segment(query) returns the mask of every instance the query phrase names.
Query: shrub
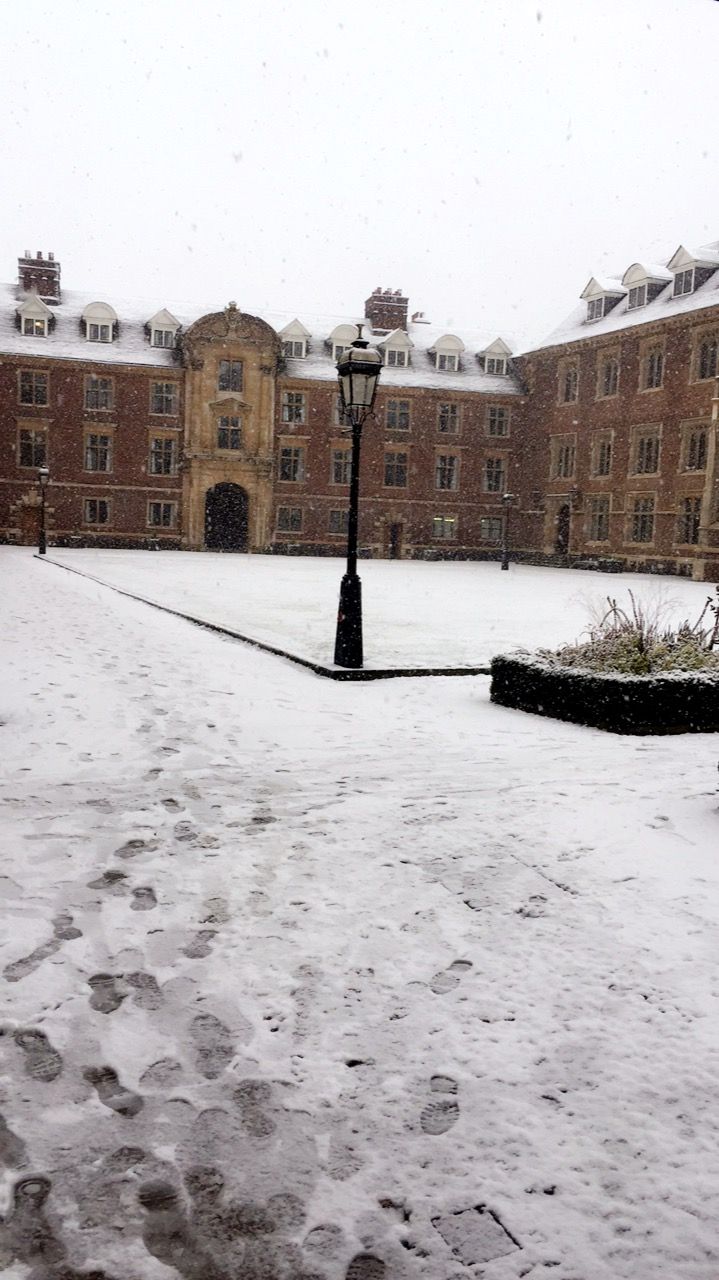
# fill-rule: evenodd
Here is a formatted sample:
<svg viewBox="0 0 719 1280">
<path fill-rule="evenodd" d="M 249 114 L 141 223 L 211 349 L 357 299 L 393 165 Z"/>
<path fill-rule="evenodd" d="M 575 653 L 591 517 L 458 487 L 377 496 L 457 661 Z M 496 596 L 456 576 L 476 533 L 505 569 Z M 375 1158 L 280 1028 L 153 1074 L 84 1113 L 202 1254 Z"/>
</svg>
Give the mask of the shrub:
<svg viewBox="0 0 719 1280">
<path fill-rule="evenodd" d="M 650 606 L 642 605 L 629 590 L 630 605 L 624 608 L 615 599 L 607 597 L 607 605 L 588 628 L 588 640 L 564 646 L 555 651 L 539 650 L 539 656 L 551 665 L 600 672 L 642 676 L 658 672 L 707 670 L 719 672 L 719 585 L 716 600 L 709 596 L 700 615 L 693 624 L 686 620 L 675 626 L 666 624 L 667 603 L 661 600 Z"/>
</svg>

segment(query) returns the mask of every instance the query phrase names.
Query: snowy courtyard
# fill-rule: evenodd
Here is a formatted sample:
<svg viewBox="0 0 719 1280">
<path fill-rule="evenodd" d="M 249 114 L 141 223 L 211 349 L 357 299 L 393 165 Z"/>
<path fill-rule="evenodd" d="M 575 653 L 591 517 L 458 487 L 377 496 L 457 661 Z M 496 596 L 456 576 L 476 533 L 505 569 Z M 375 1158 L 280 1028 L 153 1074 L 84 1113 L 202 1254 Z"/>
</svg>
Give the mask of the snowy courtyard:
<svg viewBox="0 0 719 1280">
<path fill-rule="evenodd" d="M 0 1270 L 10 1280 L 430 1280 L 715 1280 L 719 1272 L 719 1155 L 717 1142 L 719 875 L 718 734 L 630 739 L 492 706 L 487 676 L 337 683 L 112 591 L 105 583 L 320 662 L 330 663 L 342 561 L 185 554 L 51 550 L 45 564 L 28 549 L 0 548 L 4 614 L 0 703 L 3 769 L 0 1097 Z M 367 665 L 481 665 L 501 650 L 576 639 L 593 604 L 609 595 L 671 596 L 679 616 L 697 617 L 710 588 L 703 583 L 481 564 L 418 564 L 362 562 Z"/>
</svg>

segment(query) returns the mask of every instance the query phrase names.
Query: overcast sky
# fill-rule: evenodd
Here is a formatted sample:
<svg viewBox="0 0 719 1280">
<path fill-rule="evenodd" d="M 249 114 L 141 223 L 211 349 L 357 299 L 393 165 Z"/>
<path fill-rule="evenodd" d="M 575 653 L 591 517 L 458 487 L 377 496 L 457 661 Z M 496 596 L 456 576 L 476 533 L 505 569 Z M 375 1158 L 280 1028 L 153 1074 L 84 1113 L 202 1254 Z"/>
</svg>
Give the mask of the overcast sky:
<svg viewBox="0 0 719 1280">
<path fill-rule="evenodd" d="M 63 284 L 108 299 L 145 294 L 159 305 L 176 298 L 223 305 L 232 297 L 245 310 L 284 310 L 303 315 L 358 312 L 374 286 L 401 288 L 434 323 L 479 328 L 526 346 L 546 335 L 571 308 L 592 273 L 622 271 L 636 259 L 665 260 L 677 246 L 719 239 L 718 90 L 711 54 L 719 36 L 719 4 L 712 0 L 369 0 L 359 3 L 232 0 L 125 0 L 122 5 L 25 0 L 3 5 L 0 62 L 3 89 L 1 279 L 14 280 L 17 256 L 26 248 L 52 250 L 62 263 Z"/>
</svg>

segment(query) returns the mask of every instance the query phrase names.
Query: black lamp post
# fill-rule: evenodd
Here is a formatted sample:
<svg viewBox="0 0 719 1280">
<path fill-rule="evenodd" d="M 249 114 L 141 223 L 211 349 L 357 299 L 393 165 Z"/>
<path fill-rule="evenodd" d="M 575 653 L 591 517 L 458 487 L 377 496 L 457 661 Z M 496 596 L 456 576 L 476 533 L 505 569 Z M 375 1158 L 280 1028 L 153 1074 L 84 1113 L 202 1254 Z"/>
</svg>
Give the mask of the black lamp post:
<svg viewBox="0 0 719 1280">
<path fill-rule="evenodd" d="M 40 524 L 38 552 L 41 556 L 46 554 L 46 509 L 45 504 L 46 490 L 49 480 L 49 470 L 47 466 L 42 466 L 38 468 L 38 480 L 40 485 L 41 495 Z"/>
<path fill-rule="evenodd" d="M 341 357 L 337 365 L 343 422 L 351 427 L 352 445 L 348 522 L 347 567 L 341 583 L 334 658 L 335 664 L 346 668 L 362 668 L 363 662 L 361 585 L 357 570 L 359 476 L 361 435 L 365 420 L 372 411 L 382 363 L 381 355 L 362 337 L 359 325 L 360 336 Z"/>
<path fill-rule="evenodd" d="M 503 513 L 502 538 L 502 553 L 501 570 L 508 570 L 509 566 L 509 509 L 515 495 L 507 492 L 502 495 Z"/>
</svg>

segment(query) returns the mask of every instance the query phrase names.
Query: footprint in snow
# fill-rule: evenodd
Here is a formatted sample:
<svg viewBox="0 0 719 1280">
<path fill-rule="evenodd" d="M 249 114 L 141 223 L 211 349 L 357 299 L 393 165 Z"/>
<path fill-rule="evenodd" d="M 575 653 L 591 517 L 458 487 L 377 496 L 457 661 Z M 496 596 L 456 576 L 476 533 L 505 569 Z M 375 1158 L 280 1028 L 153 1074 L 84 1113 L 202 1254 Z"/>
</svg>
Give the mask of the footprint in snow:
<svg viewBox="0 0 719 1280">
<path fill-rule="evenodd" d="M 157 898 L 153 888 L 150 886 L 139 886 L 132 890 L 133 900 L 130 904 L 130 908 L 135 911 L 146 911 L 153 910 L 157 905 Z"/>
<path fill-rule="evenodd" d="M 61 1055 L 52 1045 L 43 1031 L 33 1028 L 27 1029 L 19 1028 L 13 1037 L 25 1056 L 25 1073 L 38 1082 L 48 1083 L 54 1080 L 61 1074 L 63 1067 L 63 1060 Z"/>
<path fill-rule="evenodd" d="M 133 1002 L 143 1010 L 154 1011 L 160 1008 L 164 1002 L 164 998 L 156 979 L 153 975 L 143 972 L 135 972 L 124 975 L 124 982 L 134 990 Z"/>
<path fill-rule="evenodd" d="M 430 1079 L 430 1091 L 437 1096 L 432 1098 L 425 1106 L 420 1115 L 420 1125 L 423 1132 L 431 1136 L 438 1136 L 448 1131 L 457 1122 L 460 1113 L 457 1099 L 458 1085 L 450 1076 L 436 1075 Z"/>
<path fill-rule="evenodd" d="M 118 985 L 118 980 L 113 974 L 102 973 L 91 976 L 87 981 L 92 991 L 89 1003 L 91 1008 L 104 1014 L 108 1014 L 118 1009 L 126 997 L 126 993 L 122 992 Z"/>
<path fill-rule="evenodd" d="M 456 960 L 450 964 L 448 968 L 435 974 L 429 984 L 431 991 L 436 994 L 445 994 L 455 989 L 458 985 L 463 974 L 472 968 L 472 962 L 465 960 Z"/>
<path fill-rule="evenodd" d="M 189 1033 L 195 1046 L 197 1070 L 207 1079 L 217 1079 L 234 1058 L 235 1048 L 231 1032 L 220 1019 L 209 1013 L 203 1013 L 196 1016 L 190 1024 Z"/>
<path fill-rule="evenodd" d="M 12 1130 L 8 1126 L 4 1116 L 0 1113 L 0 1166 L 19 1168 L 25 1166 L 27 1162 L 27 1156 L 25 1144 L 21 1138 Z"/>
<path fill-rule="evenodd" d="M 233 1098 L 239 1109 L 245 1131 L 253 1137 L 267 1137 L 276 1129 L 275 1121 L 267 1114 L 265 1108 L 271 1103 L 272 1091 L 269 1081 L 246 1079 L 241 1081 L 233 1094 Z"/>
<path fill-rule="evenodd" d="M 212 942 L 216 936 L 218 930 L 210 929 L 200 929 L 196 933 L 192 940 L 182 949 L 182 954 L 191 959 L 197 959 L 207 957 L 212 951 Z"/>
<path fill-rule="evenodd" d="M 362 1253 L 354 1256 L 349 1263 L 345 1275 L 345 1280 L 383 1280 L 386 1274 L 386 1268 L 384 1262 L 373 1254 Z"/>
<path fill-rule="evenodd" d="M 101 1102 L 106 1106 L 118 1114 L 128 1118 L 135 1116 L 144 1106 L 143 1100 L 140 1096 L 125 1088 L 119 1081 L 117 1073 L 112 1067 L 106 1065 L 99 1067 L 88 1067 L 83 1070 L 83 1078 L 94 1087 Z"/>
<path fill-rule="evenodd" d="M 87 887 L 110 893 L 115 896 L 121 896 L 125 894 L 129 891 L 129 887 L 126 873 L 117 869 L 109 869 L 102 873 L 100 877 L 88 883 Z"/>
</svg>

